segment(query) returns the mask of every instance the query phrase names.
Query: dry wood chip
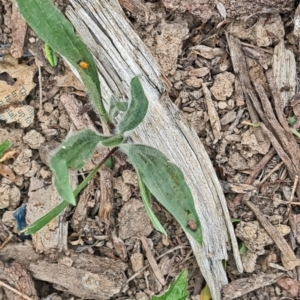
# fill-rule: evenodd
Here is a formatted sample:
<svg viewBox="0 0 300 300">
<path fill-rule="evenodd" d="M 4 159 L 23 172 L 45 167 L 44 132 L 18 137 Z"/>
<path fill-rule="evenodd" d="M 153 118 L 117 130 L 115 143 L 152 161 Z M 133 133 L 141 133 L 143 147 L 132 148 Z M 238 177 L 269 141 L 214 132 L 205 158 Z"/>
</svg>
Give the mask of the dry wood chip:
<svg viewBox="0 0 300 300">
<path fill-rule="evenodd" d="M 214 48 L 203 45 L 197 45 L 190 48 L 190 49 L 197 54 L 207 59 L 212 59 L 216 57 L 216 56 L 220 56 L 224 55 L 225 51 L 224 49 L 220 48 Z"/>
<path fill-rule="evenodd" d="M 82 105 L 80 101 L 78 101 L 74 95 L 71 95 L 63 94 L 60 99 L 64 106 L 77 130 L 82 130 L 88 128 L 93 130 L 96 131 L 96 129 L 89 117 L 86 113 L 82 114 L 80 114 L 80 110 L 82 107 Z"/>
<path fill-rule="evenodd" d="M 201 68 L 193 69 L 190 71 L 189 72 L 189 76 L 202 77 L 206 76 L 210 71 L 211 70 L 207 67 L 203 67 Z"/>
<path fill-rule="evenodd" d="M 142 244 L 145 251 L 146 256 L 149 263 L 156 277 L 160 283 L 160 284 L 164 286 L 166 283 L 164 278 L 158 266 L 150 248 L 147 240 L 145 237 L 141 237 Z"/>
<path fill-rule="evenodd" d="M 300 38 L 300 5 L 299 3 L 295 12 L 294 19 L 294 32 L 293 32 L 295 37 Z"/>
<path fill-rule="evenodd" d="M 220 140 L 221 138 L 221 126 L 218 114 L 214 105 L 213 101 L 211 97 L 211 93 L 207 87 L 208 86 L 204 83 L 203 82 L 202 87 L 203 91 L 206 102 L 206 106 L 207 104 L 209 118 L 213 133 L 216 140 Z"/>
<path fill-rule="evenodd" d="M 14 58 L 21 58 L 23 54 L 23 51 L 25 40 L 27 29 L 27 24 L 23 17 L 21 15 L 19 11 L 15 2 L 13 2 L 12 9 L 11 22 L 12 36 L 13 42 L 10 49 L 11 53 Z"/>
<path fill-rule="evenodd" d="M 223 300 L 229 300 L 237 298 L 247 294 L 250 292 L 266 286 L 270 285 L 274 283 L 280 278 L 284 275 L 284 273 L 268 274 L 262 273 L 260 274 L 256 274 L 250 277 L 245 278 L 232 281 L 232 282 L 224 287 L 222 291 L 223 293 Z"/>
<path fill-rule="evenodd" d="M 222 125 L 226 125 L 232 122 L 236 119 L 237 114 L 236 112 L 232 110 L 233 111 L 229 111 L 221 118 L 220 122 Z"/>
<path fill-rule="evenodd" d="M 222 187 L 224 193 L 247 193 L 255 190 L 257 188 L 251 185 L 247 184 L 232 183 L 221 180 L 219 180 Z"/>
<path fill-rule="evenodd" d="M 126 262 L 128 258 L 127 256 L 127 252 L 126 247 L 122 239 L 116 236 L 116 235 L 113 231 L 112 236 L 113 245 L 117 255 L 121 258 L 122 261 Z"/>
<path fill-rule="evenodd" d="M 66 292 L 77 297 L 98 300 L 105 300 L 109 299 L 121 291 L 122 287 L 126 285 L 126 278 L 124 272 L 128 266 L 123 262 L 91 255 L 83 253 L 77 254 L 70 250 L 67 259 L 71 259 L 73 263 L 71 267 L 54 262 L 47 262 L 39 259 L 39 255 L 35 252 L 30 244 L 19 244 L 9 245 L 0 251 L 0 259 L 3 261 L 13 259 L 20 263 L 25 264 L 34 278 L 55 284 L 55 288 Z M 60 262 L 63 258 L 60 255 Z"/>
<path fill-rule="evenodd" d="M 276 283 L 283 288 L 289 292 L 292 296 L 296 298 L 299 296 L 300 286 L 299 282 L 287 277 L 283 277 L 285 278 L 280 278 Z"/>
<path fill-rule="evenodd" d="M 286 241 L 270 222 L 254 204 L 249 201 L 246 201 L 246 205 L 253 211 L 263 227 L 268 233 L 275 243 L 281 252 L 281 256 L 283 265 L 287 270 L 293 270 L 295 267 L 300 265 L 300 262 L 295 255 L 293 251 Z"/>
<path fill-rule="evenodd" d="M 300 242 L 300 215 L 298 214 L 291 213 L 289 216 L 289 223 L 291 227 L 293 234 L 299 244 Z"/>
<path fill-rule="evenodd" d="M 275 81 L 280 92 L 280 96 L 283 103 L 283 107 L 290 101 L 295 94 L 296 90 L 296 84 L 297 86 L 296 80 L 297 76 L 295 54 L 291 51 L 285 48 L 285 44 L 283 39 L 274 47 L 273 63 L 272 67 Z"/>
<path fill-rule="evenodd" d="M 0 279 L 15 289 L 20 293 L 28 296 L 33 300 L 38 300 L 37 294 L 34 283 L 32 279 L 30 274 L 20 264 L 16 262 L 8 263 L 4 263 L 0 261 Z M 17 294 L 10 290 L 5 288 L 4 290 L 6 295 L 7 299 L 14 300 L 25 300 L 22 296 Z"/>
<path fill-rule="evenodd" d="M 106 167 L 102 167 L 99 172 L 100 172 L 100 206 L 98 213 L 98 215 L 101 221 L 102 220 L 109 221 L 110 217 L 110 213 L 112 208 L 113 194 L 113 183 L 112 170 Z"/>
<path fill-rule="evenodd" d="M 136 252 L 138 253 L 133 253 L 130 257 L 130 263 L 131 261 L 132 268 L 135 273 L 137 272 L 144 267 L 144 258 L 142 253 L 140 253 Z M 137 276 L 138 278 L 143 276 L 143 274 L 141 273 L 138 275 Z"/>
<path fill-rule="evenodd" d="M 81 194 L 79 200 L 77 204 L 74 212 L 72 216 L 71 225 L 71 226 L 75 232 L 80 233 L 84 228 L 85 222 L 87 217 L 88 203 L 91 199 L 93 197 L 94 193 L 95 186 L 94 179 L 88 185 Z"/>
</svg>

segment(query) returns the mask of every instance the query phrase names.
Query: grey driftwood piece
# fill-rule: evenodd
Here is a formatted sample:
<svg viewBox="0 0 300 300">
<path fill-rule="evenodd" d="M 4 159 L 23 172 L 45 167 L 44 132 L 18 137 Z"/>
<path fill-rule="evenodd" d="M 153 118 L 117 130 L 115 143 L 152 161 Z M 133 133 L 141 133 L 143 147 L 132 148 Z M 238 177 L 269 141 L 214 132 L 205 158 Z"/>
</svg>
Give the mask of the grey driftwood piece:
<svg viewBox="0 0 300 300">
<path fill-rule="evenodd" d="M 67 7 L 66 14 L 95 57 L 99 72 L 103 96 L 107 103 L 113 93 L 117 98 L 125 99 L 130 92 L 130 81 L 135 75 L 140 75 L 141 81 L 149 100 L 149 110 L 145 120 L 137 129 L 129 134 L 134 142 L 150 145 L 160 150 L 174 163 L 180 167 L 193 194 L 196 210 L 199 215 L 203 228 L 203 245 L 201 246 L 188 236 L 195 256 L 203 274 L 209 286 L 214 300 L 221 299 L 221 288 L 228 283 L 226 274 L 221 261 L 227 258 L 227 249 L 232 247 L 238 270 L 242 273 L 242 266 L 238 250 L 237 243 L 222 190 L 209 158 L 194 129 L 187 125 L 181 113 L 171 102 L 165 92 L 165 85 L 166 81 L 157 63 L 149 51 L 134 31 L 116 0 L 70 0 L 71 6 Z"/>
</svg>

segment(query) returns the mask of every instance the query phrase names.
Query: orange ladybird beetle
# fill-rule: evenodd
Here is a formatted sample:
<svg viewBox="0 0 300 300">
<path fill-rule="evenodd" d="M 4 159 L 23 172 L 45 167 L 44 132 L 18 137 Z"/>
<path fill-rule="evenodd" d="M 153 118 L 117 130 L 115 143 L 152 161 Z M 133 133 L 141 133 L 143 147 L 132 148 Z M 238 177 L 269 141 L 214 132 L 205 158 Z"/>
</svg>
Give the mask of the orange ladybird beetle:
<svg viewBox="0 0 300 300">
<path fill-rule="evenodd" d="M 79 60 L 81 61 L 77 61 L 79 62 L 77 63 L 81 69 L 85 70 L 89 68 L 89 64 L 86 62 L 82 60 Z"/>
</svg>

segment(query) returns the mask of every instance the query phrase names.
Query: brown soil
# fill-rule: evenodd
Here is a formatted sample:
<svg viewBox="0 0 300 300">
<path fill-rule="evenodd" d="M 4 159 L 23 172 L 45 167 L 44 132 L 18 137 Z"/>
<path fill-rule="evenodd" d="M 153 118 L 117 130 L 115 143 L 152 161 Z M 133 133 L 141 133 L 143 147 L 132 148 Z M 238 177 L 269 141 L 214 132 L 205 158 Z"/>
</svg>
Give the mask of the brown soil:
<svg viewBox="0 0 300 300">
<path fill-rule="evenodd" d="M 227 263 L 226 269 L 230 284 L 224 288 L 224 299 L 295 299 L 300 296 L 299 273 L 299 205 L 300 187 L 298 179 L 300 169 L 299 138 L 292 134 L 289 127 L 298 132 L 300 125 L 300 106 L 298 90 L 299 32 L 297 3 L 276 1 L 254 1 L 255 5 L 246 8 L 248 1 L 243 1 L 236 7 L 229 1 L 218 2 L 216 6 L 210 1 L 161 0 L 155 1 L 119 0 L 136 31 L 151 50 L 171 84 L 170 97 L 196 131 L 211 159 L 224 191 L 242 253 L 244 273 L 239 275 L 231 257 Z M 5 283 L 33 299 L 132 299 L 145 300 L 165 290 L 183 268 L 187 268 L 189 299 L 198 299 L 205 283 L 184 232 L 170 214 L 154 201 L 153 209 L 168 234 L 167 238 L 154 230 L 141 201 L 136 175 L 124 156 L 118 153 L 113 156 L 113 169 L 104 167 L 81 194 L 76 208 L 69 208 L 63 219 L 54 222 L 27 241 L 20 236 L 13 213 L 23 204 L 27 205 L 26 219 L 28 223 L 45 213 L 60 201 L 52 185 L 52 180 L 47 161 L 51 152 L 74 128 L 74 118 L 84 127 L 91 126 L 101 130 L 100 122 L 92 111 L 87 108 L 88 100 L 82 85 L 60 58 L 57 68 L 52 68 L 44 57 L 43 44 L 21 19 L 11 0 L 0 0 L 0 144 L 8 138 L 13 145 L 0 162 L 0 299 L 24 299 L 1 284 Z M 104 154 L 99 150 L 92 161 L 78 174 L 71 175 L 75 186 Z M 80 112 L 75 109 L 65 103 L 78 103 L 84 107 Z M 63 12 L 67 4 L 61 0 L 55 2 Z M 86 292 L 77 288 L 82 280 L 86 280 Z M 293 116 L 296 121 L 292 124 L 287 123 Z M 101 287 L 92 284 L 101 281 Z"/>
</svg>

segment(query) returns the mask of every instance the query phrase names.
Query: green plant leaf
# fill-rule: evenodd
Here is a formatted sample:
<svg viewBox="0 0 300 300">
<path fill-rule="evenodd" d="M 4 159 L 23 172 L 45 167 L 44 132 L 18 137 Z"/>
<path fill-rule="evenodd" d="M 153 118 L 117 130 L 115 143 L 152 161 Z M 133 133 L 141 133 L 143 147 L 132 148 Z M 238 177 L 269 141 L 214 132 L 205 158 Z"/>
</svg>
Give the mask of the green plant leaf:
<svg viewBox="0 0 300 300">
<path fill-rule="evenodd" d="M 125 115 L 122 120 L 117 127 L 117 131 L 121 133 L 132 130 L 138 126 L 142 121 L 147 113 L 148 105 L 148 100 L 145 94 L 142 86 L 138 77 L 134 77 L 131 81 L 131 99 L 128 110 L 126 111 Z"/>
<path fill-rule="evenodd" d="M 65 201 L 63 201 L 52 209 L 52 210 L 45 215 L 40 218 L 22 230 L 21 229 L 20 233 L 24 233 L 27 235 L 33 234 L 45 226 L 53 219 L 59 215 L 59 214 L 70 204 Z"/>
<path fill-rule="evenodd" d="M 288 124 L 290 125 L 294 125 L 296 123 L 297 119 L 297 117 L 296 116 L 292 116 L 288 118 Z"/>
<path fill-rule="evenodd" d="M 155 296 L 151 297 L 151 300 L 186 300 L 189 294 L 187 290 L 187 277 L 188 273 L 186 269 L 183 269 L 183 270 L 178 276 L 174 282 L 171 285 L 167 292 L 160 296 Z"/>
<path fill-rule="evenodd" d="M 10 148 L 12 144 L 11 143 L 9 140 L 6 140 L 0 144 L 0 158 L 2 158 L 2 157 L 6 151 Z"/>
<path fill-rule="evenodd" d="M 118 100 L 115 96 L 112 96 L 110 101 L 109 116 L 110 119 L 113 120 L 121 113 L 125 112 L 128 108 L 128 103 L 126 102 L 122 102 Z"/>
<path fill-rule="evenodd" d="M 80 169 L 84 166 L 88 159 L 90 159 L 98 143 L 108 138 L 99 135 L 92 130 L 86 129 L 75 134 L 69 137 L 63 142 L 55 153 L 50 160 L 50 167 L 52 171 L 54 178 L 54 183 L 57 190 L 62 199 L 70 204 L 74 205 L 76 204 L 75 199 L 72 188 L 70 184 L 69 179 L 68 168 Z"/>
<path fill-rule="evenodd" d="M 108 137 L 108 138 L 102 141 L 102 145 L 105 147 L 106 147 L 110 148 L 115 147 L 121 144 L 124 140 L 124 137 L 121 133 L 120 135 Z"/>
<path fill-rule="evenodd" d="M 232 224 L 236 223 L 240 223 L 242 221 L 240 219 L 236 218 L 232 218 L 230 219 Z"/>
<path fill-rule="evenodd" d="M 45 44 L 44 47 L 45 55 L 49 63 L 52 67 L 56 67 L 58 63 L 58 59 L 57 57 L 54 53 L 51 48 L 48 44 Z"/>
<path fill-rule="evenodd" d="M 291 133 L 293 133 L 296 137 L 300 138 L 300 134 L 296 129 L 292 128 L 290 128 Z"/>
<path fill-rule="evenodd" d="M 92 55 L 85 44 L 82 41 L 74 32 L 72 25 L 58 9 L 54 6 L 50 0 L 15 0 L 21 13 L 25 19 L 38 36 L 56 52 L 68 60 L 74 68 L 78 71 L 83 83 L 87 89 L 91 100 L 97 112 L 104 123 L 109 125 L 110 123 L 108 116 L 103 104 L 101 97 L 100 82 L 98 77 L 97 68 Z M 79 62 L 86 62 L 87 68 L 81 68 Z"/>
<path fill-rule="evenodd" d="M 241 255 L 246 254 L 248 250 L 248 249 L 244 243 L 245 242 L 243 242 L 241 247 L 239 251 Z"/>
<path fill-rule="evenodd" d="M 196 212 L 191 192 L 180 169 L 175 165 L 169 162 L 167 158 L 162 153 L 156 149 L 145 145 L 123 144 L 119 148 L 127 154 L 130 161 L 134 167 L 139 173 L 142 180 L 152 194 L 176 219 L 180 224 L 185 232 L 189 233 L 198 243 L 202 244 L 202 233 L 200 221 Z"/>
<path fill-rule="evenodd" d="M 152 210 L 151 205 L 151 196 L 150 192 L 142 180 L 140 175 L 138 171 L 137 170 L 137 175 L 141 196 L 142 199 L 147 213 L 155 229 L 160 232 L 166 236 L 167 236 L 167 233 L 164 228 L 159 221 Z"/>
</svg>

